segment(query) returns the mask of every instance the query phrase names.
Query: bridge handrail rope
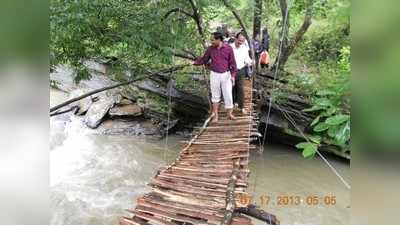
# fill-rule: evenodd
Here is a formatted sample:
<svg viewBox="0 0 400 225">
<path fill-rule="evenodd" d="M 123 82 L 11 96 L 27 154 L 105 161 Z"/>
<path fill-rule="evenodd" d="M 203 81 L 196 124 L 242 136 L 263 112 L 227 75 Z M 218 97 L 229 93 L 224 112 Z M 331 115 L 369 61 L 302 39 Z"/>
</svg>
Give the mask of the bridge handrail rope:
<svg viewBox="0 0 400 225">
<path fill-rule="evenodd" d="M 173 72 L 169 74 L 169 79 L 167 84 L 168 100 L 168 106 L 167 117 L 166 134 L 164 148 L 163 159 L 165 164 L 168 165 L 166 158 L 166 152 L 168 148 L 169 127 L 170 123 L 170 119 L 171 103 L 171 90 L 172 86 L 170 82 L 171 82 L 171 74 L 175 72 Z M 176 42 L 177 38 L 175 36 L 173 48 L 175 52 L 176 46 Z M 172 54 L 172 64 L 175 65 L 175 56 L 176 55 Z M 172 25 L 171 28 L 171 32 L 174 33 L 174 30 Z"/>
<path fill-rule="evenodd" d="M 288 13 L 291 7 L 293 1 L 289 1 L 286 8 L 283 24 L 280 42 L 279 51 L 278 49 L 277 62 L 275 68 L 272 86 L 272 89 L 269 96 L 269 104 L 266 123 L 263 136 L 262 151 L 263 151 L 265 143 L 267 130 L 269 122 L 272 104 L 273 104 L 273 99 L 272 94 L 275 90 L 275 84 L 276 84 L 275 80 L 276 80 L 279 69 L 280 57 L 282 50 L 283 39 L 284 39 L 287 27 L 287 21 Z M 331 170 L 340 180 L 343 183 L 347 189 L 351 189 L 351 186 L 349 184 L 332 165 L 321 153 L 318 149 L 316 151 L 318 155 L 327 165 Z M 304 134 L 290 115 L 285 112 L 280 108 L 278 104 L 277 103 L 277 108 L 282 112 L 286 119 L 299 131 L 302 136 L 306 141 L 311 143 L 310 139 Z"/>
</svg>

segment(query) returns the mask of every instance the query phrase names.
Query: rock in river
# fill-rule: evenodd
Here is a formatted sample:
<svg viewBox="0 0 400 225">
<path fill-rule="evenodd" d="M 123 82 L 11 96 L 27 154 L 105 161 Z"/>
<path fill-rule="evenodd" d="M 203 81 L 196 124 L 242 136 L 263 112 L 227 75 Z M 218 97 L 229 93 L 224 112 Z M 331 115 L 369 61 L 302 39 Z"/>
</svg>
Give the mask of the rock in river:
<svg viewBox="0 0 400 225">
<path fill-rule="evenodd" d="M 138 116 L 142 115 L 142 109 L 140 106 L 131 104 L 129 105 L 125 105 L 117 106 L 111 109 L 110 108 L 109 115 L 112 116 Z"/>
<path fill-rule="evenodd" d="M 89 127 L 93 129 L 97 127 L 101 122 L 103 118 L 107 113 L 112 106 L 114 105 L 115 101 L 113 98 L 99 98 L 101 99 L 96 102 L 92 103 L 91 107 L 89 109 L 86 114 L 85 120 L 85 124 Z"/>
</svg>

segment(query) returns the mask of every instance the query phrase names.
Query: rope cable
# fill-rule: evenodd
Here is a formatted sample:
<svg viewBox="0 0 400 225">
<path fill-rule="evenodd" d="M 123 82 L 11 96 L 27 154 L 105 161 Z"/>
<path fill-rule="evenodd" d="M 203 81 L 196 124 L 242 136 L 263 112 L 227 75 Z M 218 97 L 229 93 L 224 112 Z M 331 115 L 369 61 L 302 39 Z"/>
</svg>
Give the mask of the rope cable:
<svg viewBox="0 0 400 225">
<path fill-rule="evenodd" d="M 272 93 L 275 89 L 275 84 L 279 68 L 280 62 L 280 58 L 282 50 L 284 37 L 285 37 L 287 26 L 287 22 L 288 12 L 291 6 L 292 1 L 289 1 L 289 5 L 288 3 L 285 12 L 284 19 L 283 23 L 281 36 L 279 50 L 277 56 L 277 61 L 274 73 L 273 81 L 272 85 L 272 89 L 269 95 L 269 103 L 267 115 L 267 119 L 264 131 L 263 137 L 263 141 L 261 151 L 265 150 L 264 149 L 265 142 L 266 138 L 266 135 L 270 118 L 270 116 L 272 105 L 272 99 L 273 101 Z"/>
<path fill-rule="evenodd" d="M 171 105 L 171 94 L 172 86 L 173 86 L 171 82 L 172 73 L 176 72 L 174 71 L 169 74 L 169 79 L 167 84 L 168 100 L 167 122 L 166 129 L 166 134 L 164 148 L 163 159 L 165 164 L 168 164 L 166 158 L 166 153 L 168 149 L 169 130 L 170 123 Z M 176 49 L 176 45 L 177 39 L 175 35 L 174 43 L 173 48 L 175 52 Z M 172 54 L 172 64 L 175 65 L 175 56 L 176 55 Z M 171 33 L 174 34 L 175 34 L 173 26 L 171 26 Z"/>
</svg>

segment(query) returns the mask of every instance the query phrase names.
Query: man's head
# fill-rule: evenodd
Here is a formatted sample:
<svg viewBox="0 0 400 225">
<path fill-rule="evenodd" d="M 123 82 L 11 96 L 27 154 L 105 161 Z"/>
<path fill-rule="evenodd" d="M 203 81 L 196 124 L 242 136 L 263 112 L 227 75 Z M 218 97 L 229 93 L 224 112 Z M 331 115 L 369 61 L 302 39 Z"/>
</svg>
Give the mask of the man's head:
<svg viewBox="0 0 400 225">
<path fill-rule="evenodd" d="M 236 45 L 234 46 L 239 47 L 244 44 L 246 39 L 245 39 L 244 35 L 240 32 L 236 35 L 235 44 Z"/>
<path fill-rule="evenodd" d="M 223 42 L 223 34 L 220 32 L 216 32 L 212 33 L 212 36 L 211 41 L 213 46 L 215 47 L 219 47 Z"/>
</svg>

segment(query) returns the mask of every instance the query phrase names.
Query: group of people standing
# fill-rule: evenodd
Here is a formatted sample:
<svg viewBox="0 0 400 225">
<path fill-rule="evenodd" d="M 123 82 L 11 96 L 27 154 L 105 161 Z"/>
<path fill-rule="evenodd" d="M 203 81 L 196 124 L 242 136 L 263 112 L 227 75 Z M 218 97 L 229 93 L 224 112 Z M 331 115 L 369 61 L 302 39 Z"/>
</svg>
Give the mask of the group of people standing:
<svg viewBox="0 0 400 225">
<path fill-rule="evenodd" d="M 213 122 L 218 122 L 218 110 L 222 95 L 225 107 L 227 110 L 229 119 L 234 120 L 237 118 L 233 115 L 233 108 L 237 105 L 238 109 L 245 115 L 248 113 L 244 107 L 244 91 L 243 89 L 244 79 L 249 79 L 251 75 L 251 70 L 256 66 L 256 62 L 261 63 L 261 55 L 266 49 L 259 50 L 259 48 L 255 45 L 259 44 L 258 40 L 254 40 L 253 43 L 256 55 L 256 59 L 251 59 L 249 45 L 243 33 L 239 32 L 232 38 L 227 39 L 222 32 L 213 32 L 211 40 L 211 46 L 209 46 L 203 56 L 197 59 L 193 63 L 193 65 L 205 65 L 209 64 L 210 74 L 210 83 L 212 107 L 212 112 Z M 269 44 L 269 36 L 268 38 L 268 46 Z"/>
</svg>

